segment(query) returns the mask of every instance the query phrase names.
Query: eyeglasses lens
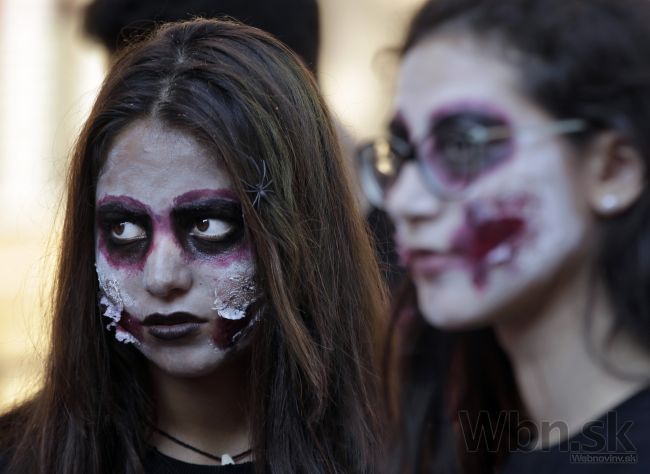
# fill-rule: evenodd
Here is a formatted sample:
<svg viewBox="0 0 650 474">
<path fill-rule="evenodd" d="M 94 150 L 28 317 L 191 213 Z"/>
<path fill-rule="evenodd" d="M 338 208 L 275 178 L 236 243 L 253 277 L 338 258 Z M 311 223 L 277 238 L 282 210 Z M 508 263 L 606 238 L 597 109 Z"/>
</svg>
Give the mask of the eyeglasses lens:
<svg viewBox="0 0 650 474">
<path fill-rule="evenodd" d="M 506 159 L 511 155 L 513 147 L 511 129 L 507 121 L 496 115 L 482 112 L 469 111 L 447 115 L 434 121 L 429 134 L 424 141 L 417 146 L 416 154 L 426 181 L 433 192 L 444 198 L 453 198 L 485 172 Z M 367 145 L 358 152 L 361 163 L 361 183 L 368 198 L 374 205 L 382 207 L 384 199 L 397 179 L 403 164 L 414 156 L 413 147 L 406 141 L 398 137 L 392 137 L 388 140 L 381 139 Z"/>
<path fill-rule="evenodd" d="M 444 192 L 453 193 L 462 191 L 485 172 L 504 160 L 510 155 L 512 148 L 511 131 L 506 121 L 493 115 L 476 112 L 467 112 L 443 117 L 435 122 L 428 139 L 424 141 L 418 153 L 425 166 L 425 170 L 436 183 L 437 187 Z"/>
</svg>

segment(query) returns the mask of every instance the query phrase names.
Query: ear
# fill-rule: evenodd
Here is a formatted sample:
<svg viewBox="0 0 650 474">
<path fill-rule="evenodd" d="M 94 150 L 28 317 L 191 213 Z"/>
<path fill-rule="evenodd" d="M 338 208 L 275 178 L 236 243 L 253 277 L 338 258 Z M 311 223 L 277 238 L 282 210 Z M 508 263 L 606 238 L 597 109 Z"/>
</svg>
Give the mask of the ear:
<svg viewBox="0 0 650 474">
<path fill-rule="evenodd" d="M 619 133 L 614 131 L 608 131 L 597 136 L 588 148 L 586 154 L 586 189 L 590 206 L 598 215 L 605 216 L 615 215 L 626 210 L 636 202 L 645 187 L 645 162 L 639 151 Z"/>
</svg>

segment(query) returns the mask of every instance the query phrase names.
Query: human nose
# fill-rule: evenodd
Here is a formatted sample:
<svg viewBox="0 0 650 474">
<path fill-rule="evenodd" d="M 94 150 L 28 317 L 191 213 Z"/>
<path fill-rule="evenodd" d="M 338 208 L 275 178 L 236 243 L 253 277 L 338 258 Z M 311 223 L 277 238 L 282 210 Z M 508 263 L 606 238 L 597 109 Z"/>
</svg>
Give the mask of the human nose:
<svg viewBox="0 0 650 474">
<path fill-rule="evenodd" d="M 423 180 L 424 179 L 419 168 L 416 164 L 411 162 L 403 165 L 402 169 L 397 178 L 389 190 L 386 196 L 385 208 L 391 217 L 395 222 L 406 220 L 416 220 L 436 217 L 440 212 L 442 208 L 442 202 L 436 195 L 430 192 Z"/>
<path fill-rule="evenodd" d="M 156 297 L 164 299 L 170 299 L 186 292 L 191 288 L 192 282 L 192 275 L 191 270 L 183 258 L 182 251 L 172 238 L 158 238 L 153 242 L 154 247 L 150 252 L 145 264 L 144 273 L 144 284 L 147 292 Z"/>
</svg>

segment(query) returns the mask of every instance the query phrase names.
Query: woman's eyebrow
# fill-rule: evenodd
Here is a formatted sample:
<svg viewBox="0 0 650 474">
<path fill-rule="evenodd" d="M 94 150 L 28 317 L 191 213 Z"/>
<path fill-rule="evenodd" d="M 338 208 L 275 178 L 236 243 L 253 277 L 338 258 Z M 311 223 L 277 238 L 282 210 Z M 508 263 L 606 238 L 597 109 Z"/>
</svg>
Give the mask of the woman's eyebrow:
<svg viewBox="0 0 650 474">
<path fill-rule="evenodd" d="M 173 207 L 176 208 L 182 207 L 186 204 L 190 203 L 203 202 L 213 200 L 228 201 L 238 203 L 238 198 L 233 190 L 226 188 L 222 188 L 220 189 L 203 189 L 191 190 L 176 197 L 173 201 Z"/>
<path fill-rule="evenodd" d="M 136 199 L 123 195 L 117 196 L 111 195 L 107 195 L 97 202 L 96 207 L 98 212 L 103 213 L 113 211 L 126 211 L 135 214 L 152 214 L 149 208 L 141 202 Z"/>
<path fill-rule="evenodd" d="M 233 201 L 228 199 L 214 198 L 208 198 L 206 199 L 201 199 L 194 201 L 186 202 L 176 206 L 172 210 L 172 212 L 176 213 L 208 211 L 230 215 L 236 215 L 241 214 L 241 204 L 237 201 Z"/>
</svg>

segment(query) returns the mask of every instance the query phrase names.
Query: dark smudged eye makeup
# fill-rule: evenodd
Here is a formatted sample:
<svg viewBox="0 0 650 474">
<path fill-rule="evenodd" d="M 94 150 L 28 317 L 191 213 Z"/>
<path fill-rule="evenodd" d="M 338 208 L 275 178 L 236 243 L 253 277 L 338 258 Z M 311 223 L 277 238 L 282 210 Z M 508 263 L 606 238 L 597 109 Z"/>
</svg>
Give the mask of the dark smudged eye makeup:
<svg viewBox="0 0 650 474">
<path fill-rule="evenodd" d="M 151 232 L 151 222 L 146 212 L 141 209 L 115 202 L 111 202 L 97 207 L 97 220 L 98 230 L 105 248 L 116 261 L 131 263 L 137 262 L 146 251 L 149 245 Z"/>
<path fill-rule="evenodd" d="M 390 135 L 367 143 L 358 149 L 356 158 L 359 169 L 360 184 L 369 201 L 378 208 L 385 208 L 387 196 L 400 175 L 401 169 L 406 162 L 416 161 L 426 185 L 432 193 L 444 200 L 456 200 L 462 198 L 468 187 L 514 155 L 515 143 L 519 146 L 532 138 L 540 139 L 548 136 L 580 133 L 588 130 L 589 124 L 581 118 L 566 118 L 514 127 L 504 116 L 489 110 L 463 109 L 436 115 L 432 118 L 428 132 L 420 141 L 413 143 L 403 119 L 399 115 L 390 122 Z"/>
<path fill-rule="evenodd" d="M 221 253 L 242 239 L 244 232 L 244 227 L 241 206 L 238 202 L 221 199 L 212 199 L 193 203 L 185 204 L 176 208 L 172 213 L 172 219 L 178 236 L 182 244 L 189 252 L 208 255 Z"/>
<path fill-rule="evenodd" d="M 109 230 L 111 240 L 116 243 L 130 243 L 145 239 L 147 238 L 146 230 L 137 224 L 132 222 L 124 221 L 112 225 Z"/>
<path fill-rule="evenodd" d="M 145 254 L 157 232 L 172 232 L 175 240 L 187 253 L 201 255 L 216 255 L 225 251 L 240 241 L 244 234 L 244 227 L 240 204 L 234 201 L 219 199 L 211 199 L 180 205 L 164 212 L 162 217 L 153 215 L 142 206 L 142 210 L 117 201 L 99 206 L 97 212 L 98 226 L 108 251 L 120 260 L 135 262 Z M 168 220 L 168 224 L 161 225 L 155 223 Z"/>
<path fill-rule="evenodd" d="M 223 240 L 228 237 L 230 233 L 234 230 L 235 224 L 216 218 L 202 218 L 197 220 L 192 228 L 189 232 L 189 235 L 196 238 L 204 239 L 208 241 L 218 241 Z"/>
<path fill-rule="evenodd" d="M 109 202 L 98 207 L 97 212 L 98 226 L 108 246 L 115 247 L 141 247 L 146 244 L 149 236 L 151 224 L 148 216 L 145 210 L 137 208 L 118 202 Z"/>
<path fill-rule="evenodd" d="M 483 171 L 492 167 L 510 156 L 512 149 L 511 131 L 508 123 L 501 117 L 483 112 L 466 111 L 438 118 L 433 122 L 427 146 L 425 144 L 424 158 L 442 174 L 444 178 L 453 182 L 460 182 L 467 184 Z"/>
</svg>

